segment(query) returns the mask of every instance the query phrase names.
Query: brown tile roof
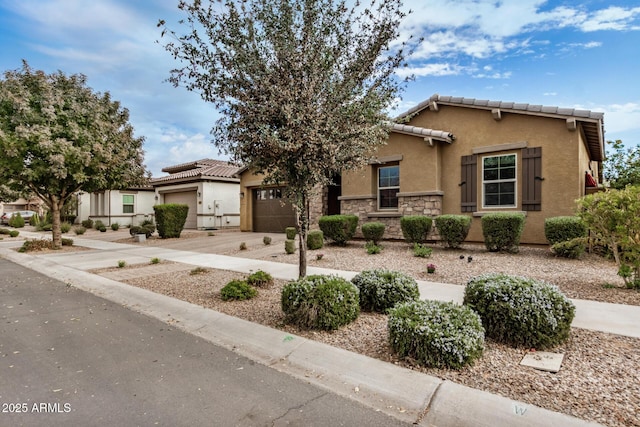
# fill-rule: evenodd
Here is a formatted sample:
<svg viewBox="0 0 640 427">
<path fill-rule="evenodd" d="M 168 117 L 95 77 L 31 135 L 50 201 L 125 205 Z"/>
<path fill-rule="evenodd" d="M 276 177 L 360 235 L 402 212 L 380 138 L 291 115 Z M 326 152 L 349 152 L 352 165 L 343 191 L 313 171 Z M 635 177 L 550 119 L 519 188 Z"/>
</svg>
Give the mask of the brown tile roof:
<svg viewBox="0 0 640 427">
<path fill-rule="evenodd" d="M 169 175 L 152 179 L 151 184 L 163 184 L 175 182 L 188 181 L 203 179 L 208 180 L 239 181 L 237 174 L 240 168 L 231 164 L 227 161 L 208 159 L 203 159 L 195 161 L 163 168 L 162 171 L 169 173 Z"/>
<path fill-rule="evenodd" d="M 495 109 L 510 113 L 534 115 L 567 119 L 573 119 L 581 123 L 587 142 L 593 160 L 600 161 L 604 159 L 604 113 L 578 109 L 522 103 L 495 101 L 461 97 L 445 96 L 434 94 L 429 99 L 422 102 L 398 116 L 398 119 L 418 113 L 423 110 L 433 108 L 439 104 L 490 110 Z"/>
<path fill-rule="evenodd" d="M 432 138 L 437 140 L 441 140 L 446 142 L 451 143 L 455 140 L 455 136 L 451 133 L 447 131 L 436 130 L 414 126 L 405 125 L 395 123 L 397 124 L 393 124 L 392 132 L 401 133 L 419 137 L 428 138 Z"/>
</svg>

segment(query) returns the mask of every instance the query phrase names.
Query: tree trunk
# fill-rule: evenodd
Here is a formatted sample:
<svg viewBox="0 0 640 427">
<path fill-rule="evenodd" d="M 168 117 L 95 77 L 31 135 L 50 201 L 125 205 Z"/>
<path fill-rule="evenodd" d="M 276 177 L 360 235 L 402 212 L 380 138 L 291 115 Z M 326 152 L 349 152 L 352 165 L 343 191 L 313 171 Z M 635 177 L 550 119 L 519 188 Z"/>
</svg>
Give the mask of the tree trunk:
<svg viewBox="0 0 640 427">
<path fill-rule="evenodd" d="M 51 200 L 52 226 L 52 233 L 53 249 L 59 249 L 62 247 L 61 226 L 61 222 L 60 209 L 62 204 L 57 197 L 52 196 L 50 202 Z"/>
<path fill-rule="evenodd" d="M 296 205 L 299 242 L 299 278 L 305 277 L 307 273 L 307 252 L 306 243 L 308 228 L 308 200 L 309 198 L 307 192 L 299 195 Z"/>
</svg>

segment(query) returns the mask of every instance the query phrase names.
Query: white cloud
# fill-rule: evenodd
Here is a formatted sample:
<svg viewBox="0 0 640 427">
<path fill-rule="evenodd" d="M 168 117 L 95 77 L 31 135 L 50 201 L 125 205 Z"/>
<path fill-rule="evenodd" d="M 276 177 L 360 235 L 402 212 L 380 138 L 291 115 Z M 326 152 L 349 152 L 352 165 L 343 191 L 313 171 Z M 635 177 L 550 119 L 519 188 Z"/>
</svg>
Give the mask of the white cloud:
<svg viewBox="0 0 640 427">
<path fill-rule="evenodd" d="M 623 104 L 612 104 L 601 108 L 605 113 L 605 119 L 604 117 L 606 131 L 612 133 L 625 132 L 631 130 L 635 130 L 640 131 L 640 102 L 627 102 Z M 634 141 L 634 143 L 640 145 L 640 141 Z"/>
<path fill-rule="evenodd" d="M 425 76 L 437 76 L 460 75 L 464 70 L 464 68 L 454 64 L 444 63 L 435 63 L 419 66 L 412 66 L 397 70 L 396 74 L 401 77 L 406 77 L 414 74 L 416 77 Z"/>
<path fill-rule="evenodd" d="M 640 17 L 640 7 L 626 9 L 621 7 L 611 6 L 609 8 L 601 10 L 595 12 L 579 23 L 579 28 L 584 31 L 588 32 L 604 30 L 614 30 L 618 31 L 627 30 L 636 30 L 640 29 L 637 23 L 632 23 Z"/>
</svg>

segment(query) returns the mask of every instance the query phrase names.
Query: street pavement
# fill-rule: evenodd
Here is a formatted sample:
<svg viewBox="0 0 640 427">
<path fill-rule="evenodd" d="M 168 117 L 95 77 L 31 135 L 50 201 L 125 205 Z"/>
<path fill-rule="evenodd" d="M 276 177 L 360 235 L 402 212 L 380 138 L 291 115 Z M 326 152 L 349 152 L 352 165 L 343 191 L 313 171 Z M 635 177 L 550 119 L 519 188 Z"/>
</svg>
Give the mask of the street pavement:
<svg viewBox="0 0 640 427">
<path fill-rule="evenodd" d="M 409 425 L 384 413 L 273 369 L 162 322 L 0 258 L 0 333 L 0 426 L 327 426 L 396 426 Z"/>
</svg>

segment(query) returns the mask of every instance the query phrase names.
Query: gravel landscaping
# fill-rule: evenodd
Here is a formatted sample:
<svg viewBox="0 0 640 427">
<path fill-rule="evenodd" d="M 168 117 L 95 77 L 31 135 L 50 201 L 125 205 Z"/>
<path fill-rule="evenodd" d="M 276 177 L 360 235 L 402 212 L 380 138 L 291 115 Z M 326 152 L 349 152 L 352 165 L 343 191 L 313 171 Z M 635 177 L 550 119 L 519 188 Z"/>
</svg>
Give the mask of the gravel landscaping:
<svg viewBox="0 0 640 427">
<path fill-rule="evenodd" d="M 552 350 L 566 354 L 561 371 L 554 374 L 519 365 L 522 358 L 530 349 L 515 349 L 487 340 L 484 356 L 472 366 L 459 371 L 425 368 L 407 360 L 400 360 L 391 352 L 387 342 L 386 315 L 362 313 L 356 321 L 334 332 L 301 330 L 283 323 L 284 317 L 280 307 L 280 291 L 285 282 L 279 281 L 267 289 L 259 288 L 257 297 L 248 301 L 222 302 L 219 290 L 232 279 L 242 278 L 243 274 L 220 270 L 210 270 L 192 275 L 189 267 L 177 263 L 173 273 L 156 274 L 159 265 L 130 266 L 125 268 L 142 268 L 141 277 L 128 283 L 251 321 L 282 330 L 472 387 L 577 417 L 611 426 L 640 426 L 637 415 L 640 411 L 640 340 L 621 336 L 573 328 L 568 342 Z M 459 284 L 463 285 L 471 277 L 487 272 L 502 272 L 533 277 L 556 284 L 568 297 L 640 305 L 640 292 L 624 289 L 614 263 L 591 254 L 580 260 L 568 260 L 554 257 L 544 248 L 524 246 L 518 254 L 487 253 L 481 245 L 466 245 L 460 250 L 452 251 L 434 247 L 434 254 L 427 259 L 413 257 L 411 249 L 403 242 L 386 242 L 381 254 L 367 255 L 361 242 L 355 242 L 344 248 L 326 246 L 321 250 L 309 252 L 309 265 L 348 270 L 378 268 L 382 267 L 404 271 L 418 279 Z M 282 262 L 297 263 L 297 255 L 286 255 L 281 242 L 267 247 L 258 242 L 248 245 L 248 250 L 228 249 L 225 254 Z M 426 263 L 436 264 L 436 274 L 426 274 Z M 99 272 L 106 276 L 117 274 L 118 269 L 112 268 Z M 315 260 L 318 253 L 324 254 L 321 260 Z"/>
</svg>

